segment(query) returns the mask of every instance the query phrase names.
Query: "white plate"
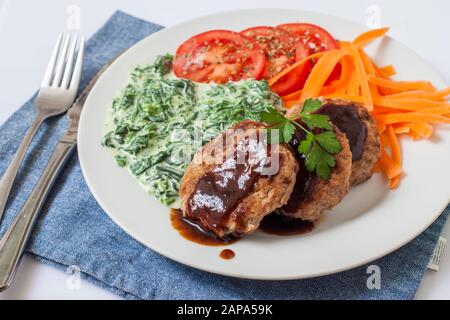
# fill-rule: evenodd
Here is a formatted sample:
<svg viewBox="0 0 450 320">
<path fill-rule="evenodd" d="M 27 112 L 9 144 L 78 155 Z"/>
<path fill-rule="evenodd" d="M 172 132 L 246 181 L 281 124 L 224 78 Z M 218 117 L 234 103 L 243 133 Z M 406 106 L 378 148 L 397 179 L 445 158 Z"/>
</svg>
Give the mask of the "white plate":
<svg viewBox="0 0 450 320">
<path fill-rule="evenodd" d="M 376 259 L 397 249 L 418 235 L 437 218 L 450 199 L 450 129 L 446 127 L 438 130 L 430 141 L 412 142 L 408 139 L 402 141 L 406 176 L 397 191 L 388 191 L 384 178 L 377 174 L 369 181 L 353 189 L 343 202 L 325 217 L 312 233 L 300 236 L 280 237 L 256 233 L 230 246 L 237 254 L 233 260 L 224 260 L 218 257 L 221 247 L 204 246 L 185 240 L 171 226 L 169 219 L 169 210 L 143 191 L 128 172 L 116 165 L 109 150 L 100 146 L 104 118 L 113 98 L 118 94 L 127 81 L 131 70 L 137 65 L 152 63 L 158 54 L 174 53 L 178 45 L 191 36 L 210 29 L 222 29 L 241 30 L 251 26 L 268 25 L 299 21 L 315 23 L 324 27 L 339 39 L 351 39 L 366 29 L 361 25 L 334 17 L 315 13 L 291 10 L 266 9 L 228 12 L 203 17 L 174 26 L 149 36 L 130 49 L 114 62 L 97 82 L 86 102 L 80 121 L 78 149 L 82 170 L 88 185 L 99 204 L 112 219 L 129 234 L 144 245 L 174 260 L 199 269 L 231 276 L 258 279 L 298 279 L 329 274 L 349 269 Z M 427 63 L 403 45 L 389 38 L 368 52 L 380 65 L 394 64 L 402 79 L 428 79 L 441 88 L 445 86 L 444 81 Z"/>
</svg>

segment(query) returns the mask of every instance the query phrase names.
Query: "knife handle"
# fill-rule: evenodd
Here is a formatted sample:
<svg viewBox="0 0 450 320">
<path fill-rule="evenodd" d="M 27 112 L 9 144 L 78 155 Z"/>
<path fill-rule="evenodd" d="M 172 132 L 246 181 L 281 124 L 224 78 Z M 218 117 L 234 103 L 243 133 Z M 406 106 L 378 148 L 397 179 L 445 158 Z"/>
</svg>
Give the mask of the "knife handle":
<svg viewBox="0 0 450 320">
<path fill-rule="evenodd" d="M 76 145 L 76 141 L 65 141 L 62 139 L 57 145 L 45 169 L 27 200 L 21 210 L 0 240 L 0 292 L 7 289 L 10 285 L 14 277 L 22 256 L 28 239 L 31 233 L 34 222 L 35 222 L 39 212 L 43 206 L 51 188 L 62 168 L 74 150 Z"/>
</svg>

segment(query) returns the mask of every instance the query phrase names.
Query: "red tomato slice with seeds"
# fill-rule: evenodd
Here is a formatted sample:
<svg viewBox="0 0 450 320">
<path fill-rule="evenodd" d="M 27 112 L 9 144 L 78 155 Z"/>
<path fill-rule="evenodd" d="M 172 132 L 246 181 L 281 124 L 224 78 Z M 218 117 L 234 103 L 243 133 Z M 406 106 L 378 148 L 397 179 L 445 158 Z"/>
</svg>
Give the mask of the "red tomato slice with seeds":
<svg viewBox="0 0 450 320">
<path fill-rule="evenodd" d="M 271 87 L 272 91 L 276 92 L 278 95 L 283 96 L 293 92 L 299 90 L 303 87 L 310 72 L 312 68 L 312 64 L 311 61 L 307 61 L 299 66 L 292 72 L 290 72 L 284 76 L 279 80 Z M 309 55 L 308 52 L 304 52 L 305 56 Z"/>
<path fill-rule="evenodd" d="M 277 28 L 287 31 L 295 35 L 297 43 L 295 51 L 295 61 L 299 61 L 308 56 L 315 53 L 339 48 L 338 43 L 330 33 L 317 25 L 305 23 L 289 23 L 277 26 Z M 340 77 L 339 76 L 341 71 L 340 64 L 334 69 L 327 82 L 328 83 Z M 313 62 L 308 62 L 307 70 L 308 74 L 313 66 Z M 305 79 L 308 78 L 306 74 Z"/>
<path fill-rule="evenodd" d="M 263 77 L 265 80 L 270 78 L 292 64 L 295 60 L 295 47 L 296 43 L 293 35 L 281 29 L 265 26 L 259 26 L 246 29 L 240 32 L 245 36 L 253 39 L 263 51 L 266 57 L 266 66 Z"/>
<path fill-rule="evenodd" d="M 318 52 L 330 50 L 335 49 L 339 47 L 337 42 L 332 35 L 322 28 L 318 26 L 313 24 L 303 23 L 291 23 L 287 24 L 284 24 L 277 26 L 278 29 L 285 30 L 293 34 L 297 37 L 296 62 L 304 58 L 306 51 L 310 55 Z"/>
<path fill-rule="evenodd" d="M 196 35 L 184 42 L 177 50 L 173 64 L 173 70 L 176 76 L 194 81 L 207 83 L 213 81 L 217 83 L 225 83 L 229 81 L 237 81 L 248 78 L 261 79 L 265 66 L 265 57 L 261 50 L 255 42 L 239 33 L 226 30 L 214 30 Z"/>
</svg>

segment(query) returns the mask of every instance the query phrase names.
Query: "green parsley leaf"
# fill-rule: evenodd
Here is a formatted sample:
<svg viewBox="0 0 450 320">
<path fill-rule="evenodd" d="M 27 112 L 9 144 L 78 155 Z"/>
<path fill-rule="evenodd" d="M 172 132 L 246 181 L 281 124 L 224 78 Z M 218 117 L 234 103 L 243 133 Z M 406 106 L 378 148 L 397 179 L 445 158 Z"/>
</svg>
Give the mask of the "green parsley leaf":
<svg viewBox="0 0 450 320">
<path fill-rule="evenodd" d="M 267 110 L 269 111 L 262 112 L 260 116 L 261 120 L 270 126 L 267 130 L 268 135 L 267 138 L 268 143 L 274 144 L 277 143 L 286 143 L 290 141 L 295 131 L 295 127 L 292 120 L 285 117 L 275 109 L 271 108 Z"/>
<path fill-rule="evenodd" d="M 334 157 L 330 154 L 315 141 L 314 141 L 311 149 L 306 159 L 305 163 L 307 170 L 311 172 L 316 171 L 316 174 L 321 178 L 325 180 L 329 179 L 331 175 L 331 168 L 335 166 L 336 162 Z"/>
<path fill-rule="evenodd" d="M 289 121 L 285 123 L 282 129 L 282 131 L 283 141 L 287 143 L 288 142 L 292 139 L 293 133 L 294 135 L 295 129 L 294 124 L 290 121 Z"/>
<path fill-rule="evenodd" d="M 325 132 L 318 134 L 314 135 L 314 139 L 329 153 L 333 154 L 337 153 L 341 151 L 341 146 L 339 142 L 336 137 L 335 133 L 332 131 L 325 131 Z"/>
<path fill-rule="evenodd" d="M 301 113 L 305 113 L 303 114 L 314 112 L 318 110 L 321 106 L 322 104 L 320 100 L 318 99 L 306 99 L 304 103 L 303 108 Z"/>
<path fill-rule="evenodd" d="M 261 113 L 260 116 L 261 120 L 269 125 L 280 124 L 286 122 L 287 120 L 285 117 L 276 110 L 273 108 L 269 108 L 268 110 Z"/>
<path fill-rule="evenodd" d="M 312 133 L 308 133 L 305 139 L 301 141 L 298 147 L 298 151 L 306 156 L 309 154 L 312 143 L 314 139 L 314 135 Z"/>
<path fill-rule="evenodd" d="M 260 118 L 268 125 L 267 131 L 268 135 L 267 139 L 268 143 L 288 143 L 292 138 L 295 132 L 296 126 L 302 129 L 306 134 L 305 139 L 301 141 L 298 146 L 298 152 L 306 156 L 305 164 L 308 171 L 312 172 L 316 172 L 317 176 L 325 180 L 329 179 L 331 175 L 331 168 L 335 167 L 336 161 L 333 155 L 341 150 L 341 146 L 335 134 L 332 130 L 332 125 L 328 116 L 319 114 L 311 113 L 317 110 L 321 107 L 321 101 L 317 99 L 309 99 L 305 101 L 303 111 L 299 113 L 299 117 L 303 124 L 293 119 L 286 118 L 283 114 L 272 108 L 260 114 Z M 315 134 L 312 129 L 322 129 L 326 131 Z M 306 125 L 310 130 L 303 126 Z"/>
<path fill-rule="evenodd" d="M 332 128 L 332 126 L 327 115 L 315 114 L 302 114 L 301 117 L 302 120 L 310 129 L 317 128 L 329 130 L 333 129 Z"/>
</svg>

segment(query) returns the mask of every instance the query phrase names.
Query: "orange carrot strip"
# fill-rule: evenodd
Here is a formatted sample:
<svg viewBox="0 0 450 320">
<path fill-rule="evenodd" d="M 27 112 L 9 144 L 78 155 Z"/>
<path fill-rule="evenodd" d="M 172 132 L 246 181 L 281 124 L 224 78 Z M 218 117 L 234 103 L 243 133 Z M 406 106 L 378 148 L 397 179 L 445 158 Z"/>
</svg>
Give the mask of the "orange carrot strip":
<svg viewBox="0 0 450 320">
<path fill-rule="evenodd" d="M 350 95 L 354 95 L 355 96 L 359 94 L 360 88 L 360 84 L 358 81 L 358 77 L 356 73 L 357 72 L 353 72 L 350 77 L 350 79 L 348 83 L 346 93 Z M 362 99 L 361 100 L 362 102 Z"/>
<path fill-rule="evenodd" d="M 363 102 L 366 108 L 370 111 L 373 109 L 373 102 L 372 97 L 367 79 L 368 77 L 364 68 L 364 65 L 356 47 L 350 44 L 347 48 L 354 61 L 355 69 L 357 76 L 358 81 L 360 85 L 362 97 L 363 97 Z"/>
<path fill-rule="evenodd" d="M 396 74 L 396 72 L 395 68 L 391 65 L 386 65 L 388 66 L 380 67 L 376 67 L 376 71 L 377 73 L 385 78 L 389 78 L 394 75 Z"/>
<path fill-rule="evenodd" d="M 375 105 L 374 109 L 372 112 L 373 115 L 377 115 L 395 113 L 400 113 L 405 112 L 405 110 L 393 108 L 387 108 L 382 106 L 376 105 Z"/>
<path fill-rule="evenodd" d="M 299 99 L 301 95 L 303 89 L 299 89 L 301 90 L 298 90 L 289 94 L 282 96 L 282 99 L 285 100 Z"/>
<path fill-rule="evenodd" d="M 335 50 L 325 51 L 319 52 L 311 55 L 293 64 L 280 72 L 271 78 L 268 82 L 269 86 L 271 86 L 284 76 L 299 66 L 312 59 L 321 57 L 322 56 L 327 53 L 338 51 L 340 50 L 336 49 Z"/>
<path fill-rule="evenodd" d="M 450 113 L 450 104 L 445 104 L 447 105 L 442 106 L 427 108 L 421 111 L 424 112 L 434 114 L 445 115 L 449 113 Z"/>
<path fill-rule="evenodd" d="M 391 149 L 392 155 L 392 159 L 401 166 L 402 162 L 401 151 L 399 143 L 393 127 L 392 125 L 388 126 L 387 125 L 387 130 L 386 130 L 389 141 L 389 144 Z"/>
<path fill-rule="evenodd" d="M 339 93 L 345 93 L 350 80 L 352 75 L 354 72 L 354 68 L 352 59 L 348 56 L 344 56 L 341 60 L 341 76 L 340 78 L 335 85 L 336 86 L 336 90 L 335 91 Z"/>
<path fill-rule="evenodd" d="M 400 175 L 397 176 L 389 180 L 389 187 L 390 189 L 394 189 L 399 185 L 400 181 Z"/>
<path fill-rule="evenodd" d="M 388 179 L 392 179 L 397 176 L 399 176 L 402 172 L 402 170 L 399 164 L 392 160 L 390 156 L 382 149 L 380 158 L 378 162 L 378 164 L 380 167 L 382 171 L 386 176 Z"/>
<path fill-rule="evenodd" d="M 394 132 L 397 134 L 401 134 L 408 133 L 410 131 L 410 127 L 408 125 L 404 124 L 398 124 L 394 125 Z"/>
<path fill-rule="evenodd" d="M 386 124 L 382 122 L 378 121 L 376 121 L 376 125 L 380 134 L 382 134 L 386 129 Z"/>
<path fill-rule="evenodd" d="M 450 96 L 450 87 L 447 88 L 442 90 L 429 93 L 423 95 L 423 98 L 434 100 L 438 100 L 448 98 L 446 97 Z"/>
<path fill-rule="evenodd" d="M 370 30 L 366 32 L 363 33 L 356 38 L 354 39 L 352 43 L 356 46 L 363 46 L 369 43 L 375 39 L 384 36 L 388 31 L 389 29 L 390 28 L 387 27 L 383 28 Z"/>
<path fill-rule="evenodd" d="M 286 100 L 288 101 L 283 101 L 285 107 L 289 109 L 290 108 L 298 104 L 299 104 L 299 100 Z"/>
<path fill-rule="evenodd" d="M 398 93 L 387 95 L 383 97 L 387 98 L 394 99 L 411 98 L 415 98 L 423 96 L 421 95 L 428 92 L 427 91 L 421 90 L 413 90 L 411 91 L 406 91 Z"/>
<path fill-rule="evenodd" d="M 385 147 L 389 147 L 390 142 L 389 139 L 388 135 L 387 134 L 387 130 L 388 126 L 386 126 L 386 130 L 380 134 L 380 141 L 381 145 Z"/>
<path fill-rule="evenodd" d="M 417 111 L 421 111 L 427 108 L 440 107 L 446 107 L 450 104 L 441 102 L 425 99 L 418 99 L 420 98 L 412 99 L 392 99 L 381 97 L 374 97 L 374 104 L 384 107 L 389 108 L 394 108 L 404 110 Z"/>
<path fill-rule="evenodd" d="M 450 119 L 444 116 L 433 114 L 417 112 L 410 112 L 406 113 L 397 113 L 378 115 L 374 115 L 378 121 L 380 121 L 386 124 L 392 124 L 402 122 L 422 122 L 443 123 L 450 124 Z"/>
<path fill-rule="evenodd" d="M 337 64 L 342 57 L 348 53 L 344 50 L 333 50 L 331 51 L 327 51 L 318 61 L 314 66 L 305 83 L 303 89 L 301 96 L 301 100 L 303 101 L 309 98 L 313 98 L 319 95 L 326 81 Z"/>
<path fill-rule="evenodd" d="M 378 86 L 394 89 L 401 91 L 415 90 L 419 90 L 434 91 L 435 89 L 431 83 L 427 81 L 394 81 L 376 77 L 369 75 L 367 78 L 369 82 Z"/>
<path fill-rule="evenodd" d="M 371 60 L 367 55 L 362 49 L 358 49 L 358 52 L 360 57 L 362 61 L 367 75 L 376 75 L 376 71 L 374 66 Z M 369 83 L 369 87 L 372 97 L 379 96 L 378 88 L 374 85 Z"/>
<path fill-rule="evenodd" d="M 426 139 L 430 138 L 433 132 L 433 128 L 429 123 L 425 122 L 418 122 L 416 123 L 409 123 L 408 125 L 412 131 L 416 133 L 419 137 L 426 138 Z"/>
</svg>

